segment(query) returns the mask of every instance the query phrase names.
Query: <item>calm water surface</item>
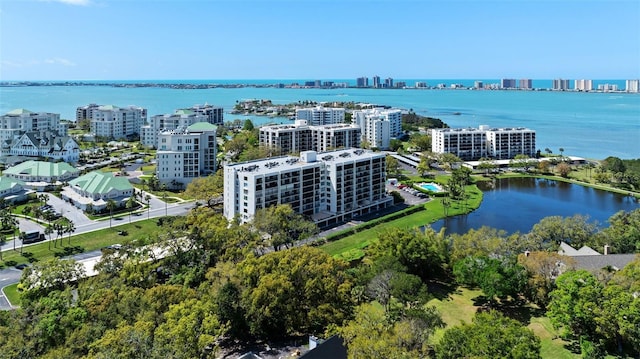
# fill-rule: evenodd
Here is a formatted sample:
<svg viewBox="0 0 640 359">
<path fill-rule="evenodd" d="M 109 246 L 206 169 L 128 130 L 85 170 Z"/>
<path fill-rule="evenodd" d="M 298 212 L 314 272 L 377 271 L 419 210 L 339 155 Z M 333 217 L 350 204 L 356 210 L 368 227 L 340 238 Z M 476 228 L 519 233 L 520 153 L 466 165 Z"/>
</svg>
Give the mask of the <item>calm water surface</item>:
<svg viewBox="0 0 640 359">
<path fill-rule="evenodd" d="M 631 211 L 640 208 L 640 203 L 631 197 L 586 187 L 574 184 L 533 178 L 515 178 L 509 179 L 496 180 L 494 188 L 483 187 L 483 201 L 479 209 L 467 215 L 459 216 L 438 221 L 431 225 L 434 229 L 439 230 L 444 226 L 447 233 L 465 233 L 470 229 L 478 229 L 484 225 L 495 228 L 502 229 L 510 233 L 519 232 L 524 233 L 529 232 L 533 226 L 545 217 L 552 216 L 568 217 L 577 214 L 589 216 L 590 221 L 597 221 L 602 228 L 608 226 L 607 219 L 620 210 Z"/>
</svg>

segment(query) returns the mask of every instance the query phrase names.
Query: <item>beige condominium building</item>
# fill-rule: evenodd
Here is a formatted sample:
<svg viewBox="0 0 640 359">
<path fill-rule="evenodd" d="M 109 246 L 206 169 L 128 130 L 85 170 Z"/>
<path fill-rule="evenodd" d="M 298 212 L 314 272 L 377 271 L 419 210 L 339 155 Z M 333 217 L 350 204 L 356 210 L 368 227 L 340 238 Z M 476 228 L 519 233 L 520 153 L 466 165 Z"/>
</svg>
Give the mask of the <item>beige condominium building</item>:
<svg viewBox="0 0 640 359">
<path fill-rule="evenodd" d="M 296 120 L 294 125 L 282 125 L 264 126 L 260 128 L 260 144 L 275 149 L 278 154 L 297 154 L 302 152 L 311 150 L 321 152 L 344 148 L 359 147 L 360 145 L 361 129 L 356 125 L 342 123 L 338 124 L 315 126 L 308 126 L 307 120 Z"/>
<path fill-rule="evenodd" d="M 533 158 L 536 154 L 536 135 L 535 131 L 523 127 L 505 128 L 493 128 L 483 125 L 478 128 L 456 128 L 434 129 L 431 131 L 432 135 L 432 152 L 437 153 L 450 153 L 455 155 L 465 161 L 473 161 L 485 157 L 497 159 L 510 159 L 519 154 L 523 154 Z"/>
</svg>

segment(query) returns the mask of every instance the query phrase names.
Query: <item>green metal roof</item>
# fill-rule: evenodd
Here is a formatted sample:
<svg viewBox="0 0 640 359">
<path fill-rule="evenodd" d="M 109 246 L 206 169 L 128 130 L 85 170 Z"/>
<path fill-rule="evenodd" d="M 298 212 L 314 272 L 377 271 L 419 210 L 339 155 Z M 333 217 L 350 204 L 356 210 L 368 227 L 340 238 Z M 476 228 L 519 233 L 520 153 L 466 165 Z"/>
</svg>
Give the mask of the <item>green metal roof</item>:
<svg viewBox="0 0 640 359">
<path fill-rule="evenodd" d="M 33 112 L 23 108 L 19 108 L 21 109 L 15 109 L 7 113 L 7 115 L 29 115 L 35 113 Z"/>
<path fill-rule="evenodd" d="M 187 109 L 180 109 L 175 111 L 175 114 L 180 115 L 190 115 L 194 113 L 194 111 Z"/>
<path fill-rule="evenodd" d="M 59 177 L 68 173 L 79 173 L 77 169 L 65 162 L 54 163 L 48 162 L 30 160 L 4 170 L 3 174 L 24 175 L 28 175 L 44 177 Z"/>
<path fill-rule="evenodd" d="M 209 123 L 207 122 L 197 122 L 187 127 L 187 130 L 190 131 L 198 132 L 205 131 L 215 131 L 217 128 L 217 126 Z"/>
<path fill-rule="evenodd" d="M 11 178 L 2 176 L 0 176 L 0 191 L 4 191 L 12 188 L 18 186 L 18 185 L 23 187 L 24 189 L 25 184 L 24 182 L 18 179 Z"/>
<path fill-rule="evenodd" d="M 114 173 L 108 172 L 93 171 L 68 182 L 70 186 L 78 187 L 83 191 L 93 194 L 106 194 L 114 189 L 120 191 L 134 188 L 125 177 L 117 177 L 112 174 Z"/>
</svg>

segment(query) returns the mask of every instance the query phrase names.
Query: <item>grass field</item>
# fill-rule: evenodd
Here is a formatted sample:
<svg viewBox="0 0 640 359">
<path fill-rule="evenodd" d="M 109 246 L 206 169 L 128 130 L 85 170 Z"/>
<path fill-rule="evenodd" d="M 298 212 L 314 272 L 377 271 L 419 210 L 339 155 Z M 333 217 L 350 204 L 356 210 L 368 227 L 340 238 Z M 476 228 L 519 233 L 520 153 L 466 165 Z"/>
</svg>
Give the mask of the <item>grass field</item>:
<svg viewBox="0 0 640 359">
<path fill-rule="evenodd" d="M 470 323 L 478 308 L 473 300 L 482 295 L 482 291 L 463 288 L 458 288 L 455 292 L 442 299 L 432 299 L 428 304 L 436 307 L 441 314 L 444 321 L 448 327 L 458 325 L 463 322 Z M 580 358 L 581 356 L 570 351 L 565 347 L 566 342 L 558 338 L 556 331 L 547 317 L 521 315 L 517 315 L 516 318 L 522 321 L 524 316 L 524 324 L 536 334 L 541 340 L 541 357 L 547 359 L 569 359 Z M 431 339 L 433 343 L 437 343 L 442 337 L 446 328 L 437 330 Z M 517 313 L 527 313 L 527 306 L 523 308 L 518 308 Z"/>
<path fill-rule="evenodd" d="M 445 208 L 443 207 L 442 198 L 436 197 L 424 205 L 427 210 L 411 214 L 389 222 L 383 223 L 372 228 L 363 230 L 344 238 L 324 244 L 321 248 L 330 255 L 348 260 L 361 258 L 364 254 L 364 249 L 377 239 L 378 234 L 389 228 L 417 228 L 434 222 L 445 217 Z M 479 207 L 482 200 L 482 192 L 474 185 L 466 186 L 466 192 L 469 196 L 467 201 L 454 201 L 448 209 L 448 215 L 455 215 L 467 213 Z"/>
<path fill-rule="evenodd" d="M 118 243 L 124 244 L 136 240 L 144 240 L 155 236 L 163 231 L 162 227 L 157 226 L 157 219 L 138 221 L 131 224 L 127 223 L 116 227 L 104 229 L 97 231 L 71 236 L 71 246 L 67 236 L 63 237 L 62 241 L 65 247 L 72 247 L 79 246 L 85 251 L 90 251 L 99 249 L 111 244 Z M 60 249 L 60 243 L 58 240 L 58 248 L 54 248 L 52 243 L 49 251 L 49 243 L 45 242 L 23 248 L 23 252 L 31 253 L 33 258 L 39 261 L 54 258 L 58 252 L 58 256 L 65 254 L 64 247 Z M 20 254 L 19 246 L 15 251 L 11 250 L 2 252 L 3 259 L 0 263 L 4 265 L 9 261 L 14 261 L 18 263 L 29 263 L 28 257 Z M 128 234 L 124 236 L 117 234 L 121 231 L 126 231 Z"/>
</svg>

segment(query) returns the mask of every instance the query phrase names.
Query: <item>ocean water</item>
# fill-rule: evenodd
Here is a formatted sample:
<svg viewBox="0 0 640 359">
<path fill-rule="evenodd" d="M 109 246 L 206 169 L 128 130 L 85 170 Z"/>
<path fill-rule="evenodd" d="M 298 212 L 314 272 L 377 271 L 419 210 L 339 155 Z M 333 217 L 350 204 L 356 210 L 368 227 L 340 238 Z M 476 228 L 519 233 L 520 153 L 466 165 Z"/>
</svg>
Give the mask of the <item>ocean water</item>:
<svg viewBox="0 0 640 359">
<path fill-rule="evenodd" d="M 25 108 L 32 111 L 60 113 L 63 119 L 75 119 L 75 108 L 89 103 L 142 106 L 148 109 L 149 116 L 170 113 L 176 109 L 207 103 L 224 107 L 225 111 L 230 111 L 237 101 L 248 99 L 271 99 L 276 105 L 308 100 L 331 103 L 338 101 L 362 102 L 414 110 L 418 114 L 439 118 L 452 127 L 475 127 L 482 125 L 497 127 L 527 127 L 537 131 L 537 147 L 542 151 L 548 148 L 557 154 L 562 147 L 565 154 L 597 159 L 614 156 L 626 159 L 640 158 L 640 95 L 621 93 L 592 93 L 533 91 L 503 91 L 343 88 L 335 89 L 308 89 L 257 87 L 199 89 L 176 89 L 156 87 L 64 86 L 17 86 L 13 87 L 0 87 L 0 114 L 19 108 Z M 173 80 L 169 81 L 129 81 L 129 83 L 155 82 L 168 83 L 212 83 L 223 84 L 244 82 L 266 84 L 304 82 L 291 80 L 279 80 L 243 81 Z M 226 114 L 225 121 L 250 118 L 256 125 L 289 122 L 287 119 Z M 459 83 L 469 86 L 474 80 L 422 80 L 433 86 L 438 83 Z M 593 83 L 612 83 L 624 89 L 624 82 L 601 80 Z M 551 87 L 540 79 L 534 82 L 534 87 Z M 498 80 L 484 80 L 492 84 Z M 413 85 L 416 81 L 412 80 L 406 85 Z"/>
</svg>

